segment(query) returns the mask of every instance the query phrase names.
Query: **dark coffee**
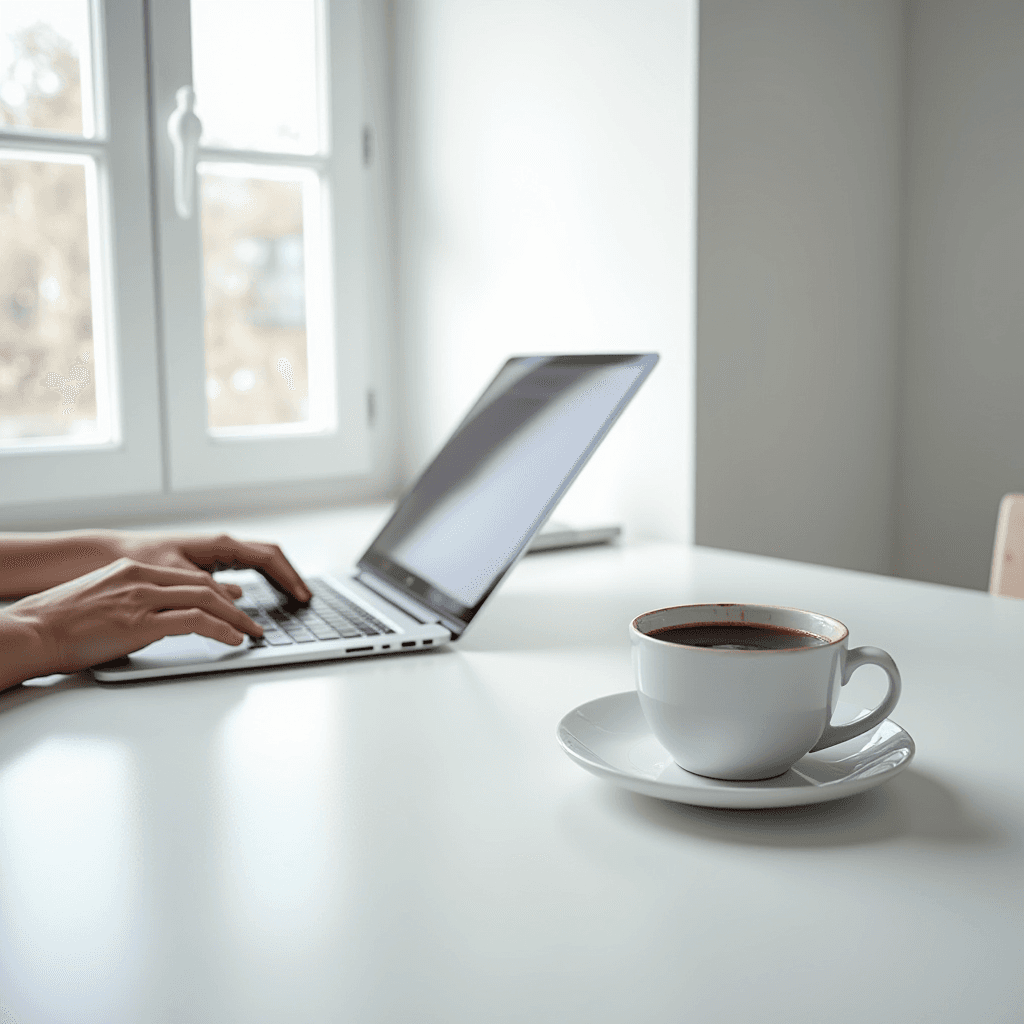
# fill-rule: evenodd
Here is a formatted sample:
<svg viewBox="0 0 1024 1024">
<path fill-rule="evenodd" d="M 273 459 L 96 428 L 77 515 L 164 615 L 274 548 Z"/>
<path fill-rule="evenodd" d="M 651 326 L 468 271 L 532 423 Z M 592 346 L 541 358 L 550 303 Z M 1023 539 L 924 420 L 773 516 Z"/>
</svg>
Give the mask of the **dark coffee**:
<svg viewBox="0 0 1024 1024">
<path fill-rule="evenodd" d="M 689 624 L 652 630 L 649 634 L 652 638 L 688 646 L 713 649 L 758 651 L 802 648 L 826 645 L 828 640 L 818 635 L 795 629 L 767 624 L 706 622 Z"/>
</svg>

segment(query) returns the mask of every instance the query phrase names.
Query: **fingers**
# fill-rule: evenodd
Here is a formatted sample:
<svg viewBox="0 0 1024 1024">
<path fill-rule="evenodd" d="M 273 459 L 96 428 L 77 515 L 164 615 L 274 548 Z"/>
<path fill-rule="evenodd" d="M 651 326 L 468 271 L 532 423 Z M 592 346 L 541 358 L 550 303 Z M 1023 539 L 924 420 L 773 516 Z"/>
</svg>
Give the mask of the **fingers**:
<svg viewBox="0 0 1024 1024">
<path fill-rule="evenodd" d="M 230 602 L 241 596 L 242 590 L 237 585 L 222 583 L 212 578 L 208 573 L 197 568 L 191 569 L 146 564 L 128 559 L 122 559 L 107 567 L 108 573 L 120 572 L 127 578 L 164 587 L 181 586 L 201 587 L 213 590 Z"/>
<path fill-rule="evenodd" d="M 217 618 L 232 628 L 233 633 L 244 632 L 256 637 L 262 636 L 263 628 L 224 596 L 207 586 L 165 586 L 149 588 L 148 597 L 158 614 L 169 610 L 189 610 L 200 611 L 209 616 Z"/>
<path fill-rule="evenodd" d="M 192 608 L 161 611 L 154 616 L 159 628 L 161 636 L 182 635 L 194 633 L 234 646 L 241 644 L 244 640 L 244 633 L 230 625 L 222 619 L 203 610 Z"/>
<path fill-rule="evenodd" d="M 275 544 L 240 541 L 227 535 L 221 535 L 216 537 L 190 539 L 183 542 L 182 548 L 185 554 L 197 564 L 211 571 L 224 568 L 255 568 L 271 582 L 298 600 L 304 602 L 311 600 L 311 592 L 279 547 Z"/>
</svg>

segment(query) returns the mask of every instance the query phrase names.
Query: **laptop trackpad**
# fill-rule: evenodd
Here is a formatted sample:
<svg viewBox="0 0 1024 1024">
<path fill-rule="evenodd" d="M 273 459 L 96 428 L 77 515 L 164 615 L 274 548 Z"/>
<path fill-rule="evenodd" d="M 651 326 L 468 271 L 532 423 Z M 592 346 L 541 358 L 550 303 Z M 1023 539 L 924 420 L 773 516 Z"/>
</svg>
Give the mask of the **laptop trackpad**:
<svg viewBox="0 0 1024 1024">
<path fill-rule="evenodd" d="M 134 653 L 129 656 L 132 668 L 157 668 L 196 662 L 210 662 L 227 660 L 239 656 L 249 649 L 250 641 L 247 635 L 242 644 L 236 647 L 194 634 L 189 634 L 184 636 L 171 636 L 163 638 Z"/>
</svg>

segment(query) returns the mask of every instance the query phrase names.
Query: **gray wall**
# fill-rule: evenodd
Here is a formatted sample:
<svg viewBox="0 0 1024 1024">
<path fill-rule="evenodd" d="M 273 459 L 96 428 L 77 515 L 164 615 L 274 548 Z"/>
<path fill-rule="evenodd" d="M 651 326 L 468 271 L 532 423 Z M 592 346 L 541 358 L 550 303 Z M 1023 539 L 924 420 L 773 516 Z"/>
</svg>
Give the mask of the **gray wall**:
<svg viewBox="0 0 1024 1024">
<path fill-rule="evenodd" d="M 1017 0 L 928 0 L 909 4 L 907 74 L 905 328 L 903 338 L 896 569 L 900 575 L 980 588 L 987 586 L 997 504 L 1005 491 L 1024 491 L 1024 5 Z"/>
<path fill-rule="evenodd" d="M 847 0 L 718 0 L 701 4 L 699 48 L 697 319 L 696 540 L 703 544 L 886 573 L 893 565 L 897 354 L 898 350 L 903 37 L 902 5 L 896 2 L 851 3 Z"/>
<path fill-rule="evenodd" d="M 1024 7 L 1018 0 L 880 0 L 871 3 L 714 0 L 701 6 L 699 49 L 696 502 L 697 542 L 983 589 L 987 584 L 997 505 L 1003 492 L 1024 490 Z"/>
</svg>

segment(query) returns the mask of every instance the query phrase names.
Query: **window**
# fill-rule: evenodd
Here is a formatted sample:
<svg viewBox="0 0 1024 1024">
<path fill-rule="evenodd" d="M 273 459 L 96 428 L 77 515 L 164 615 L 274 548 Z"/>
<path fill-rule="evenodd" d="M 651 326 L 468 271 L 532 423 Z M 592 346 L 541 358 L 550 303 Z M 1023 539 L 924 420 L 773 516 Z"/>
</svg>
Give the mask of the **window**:
<svg viewBox="0 0 1024 1024">
<path fill-rule="evenodd" d="M 0 503 L 208 488 L 365 473 L 370 469 L 362 213 L 363 135 L 360 4 L 319 0 L 15 0 L 0 0 L 0 476 Z"/>
</svg>

